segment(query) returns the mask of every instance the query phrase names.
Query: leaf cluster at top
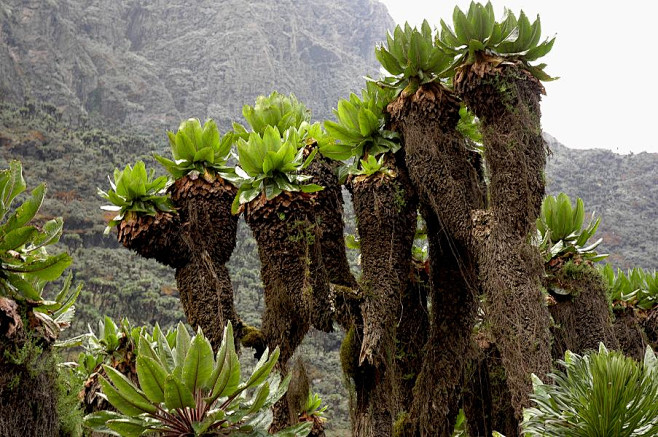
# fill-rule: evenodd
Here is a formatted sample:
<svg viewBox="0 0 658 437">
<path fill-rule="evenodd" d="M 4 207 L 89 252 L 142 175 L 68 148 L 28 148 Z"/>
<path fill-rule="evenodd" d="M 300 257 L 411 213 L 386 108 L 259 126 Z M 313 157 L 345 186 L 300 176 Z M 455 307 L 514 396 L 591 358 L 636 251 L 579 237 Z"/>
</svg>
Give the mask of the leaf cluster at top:
<svg viewBox="0 0 658 437">
<path fill-rule="evenodd" d="M 337 118 L 336 122 L 328 120 L 324 123 L 326 131 L 336 141 L 320 144 L 320 151 L 324 156 L 336 160 L 346 160 L 353 157 L 353 162 L 348 168 L 349 174 L 360 174 L 370 171 L 365 167 L 373 168 L 377 162 L 381 163 L 379 155 L 389 152 L 395 153 L 400 149 L 399 134 L 386 129 L 386 119 L 385 108 L 392 99 L 394 94 L 393 90 L 380 87 L 375 83 L 369 81 L 360 98 L 354 93 L 350 94 L 349 99 L 341 99 L 338 104 L 338 109 L 333 111 Z"/>
<path fill-rule="evenodd" d="M 403 92 L 407 95 L 413 94 L 422 85 L 447 77 L 446 73 L 454 58 L 434 44 L 432 33 L 429 23 L 424 19 L 420 31 L 406 23 L 403 27 L 397 25 L 392 35 L 387 33 L 387 44 L 375 48 L 375 54 L 380 63 L 392 76 L 383 80 L 381 83 L 394 89 L 396 96 Z"/>
<path fill-rule="evenodd" d="M 262 136 L 265 132 L 266 128 L 270 126 L 275 127 L 282 133 L 286 131 L 291 127 L 298 128 L 304 123 L 309 123 L 311 118 L 311 113 L 303 103 L 299 102 L 293 94 L 286 96 L 274 91 L 268 96 L 259 96 L 254 106 L 246 105 L 243 106 L 242 114 L 252 130 Z M 244 126 L 234 122 L 233 126 L 235 133 L 244 139 L 247 139 L 248 133 Z"/>
<path fill-rule="evenodd" d="M 203 174 L 207 172 L 212 172 L 229 181 L 235 181 L 235 175 L 232 168 L 226 166 L 231 151 L 231 147 L 234 140 L 233 133 L 229 132 L 221 136 L 215 122 L 211 119 L 207 120 L 202 128 L 200 121 L 194 117 L 182 122 L 177 132 L 167 132 L 171 149 L 173 161 L 156 154 L 155 157 L 175 179 L 179 179 L 193 171 Z"/>
<path fill-rule="evenodd" d="M 547 262 L 554 258 L 573 256 L 577 256 L 592 262 L 596 262 L 606 258 L 608 254 L 599 254 L 594 250 L 602 241 L 602 238 L 588 245 L 589 240 L 593 237 L 600 223 L 600 218 L 592 218 L 587 225 L 583 228 L 585 213 L 583 200 L 577 197 L 575 209 L 570 200 L 566 193 L 560 193 L 557 197 L 549 195 L 543 201 L 540 214 L 536 222 L 537 226 L 537 238 L 540 251 Z"/>
<path fill-rule="evenodd" d="M 539 17 L 532 23 L 522 10 L 517 18 L 511 11 L 506 9 L 502 21 L 497 21 L 490 1 L 486 5 L 472 1 L 466 14 L 458 6 L 454 9 L 452 27 L 441 19 L 441 30 L 435 34 L 425 20 L 419 30 L 408 25 L 397 26 L 392 34 L 388 33 L 386 44 L 377 48 L 375 52 L 377 58 L 390 75 L 379 82 L 383 85 L 393 87 L 397 95 L 403 92 L 407 95 L 414 93 L 420 85 L 451 79 L 458 67 L 485 61 L 498 65 L 503 62 L 520 62 L 526 70 L 542 81 L 554 80 L 544 72 L 545 64 L 533 65 L 529 64 L 549 53 L 554 43 L 555 37 L 541 42 L 541 25 Z"/>
<path fill-rule="evenodd" d="M 606 264 L 601 271 L 607 283 L 609 292 L 612 302 L 616 304 L 620 303 L 637 307 L 641 309 L 650 310 L 658 303 L 658 272 L 654 271 L 652 272 L 646 271 L 640 268 L 636 268 L 629 270 L 625 273 L 619 269 L 615 272 L 610 264 Z"/>
<path fill-rule="evenodd" d="M 109 233 L 110 228 L 116 225 L 130 213 L 155 216 L 158 211 L 170 212 L 174 209 L 166 190 L 170 182 L 168 178 L 164 176 L 154 178 L 154 169 L 147 173 L 144 161 L 138 161 L 133 167 L 128 164 L 123 170 L 115 169 L 114 174 L 114 181 L 109 180 L 111 188 L 106 192 L 99 189 L 98 194 L 105 199 L 110 201 L 113 205 L 104 205 L 101 209 L 112 211 L 118 211 L 118 215 L 111 220 L 104 233 Z"/>
<path fill-rule="evenodd" d="M 320 185 L 307 183 L 311 176 L 299 173 L 309 165 L 317 152 L 317 148 L 313 148 L 305 159 L 305 146 L 297 128 L 291 127 L 281 135 L 277 127 L 267 126 L 262 136 L 256 132 L 249 133 L 248 139 L 239 138 L 237 143 L 238 157 L 239 164 L 236 168 L 236 173 L 241 179 L 238 192 L 232 207 L 233 212 L 238 213 L 240 206 L 252 201 L 262 194 L 269 201 L 285 191 L 311 193 L 322 189 Z"/>
<path fill-rule="evenodd" d="M 452 28 L 441 19 L 441 31 L 436 39 L 436 43 L 445 53 L 457 58 L 453 64 L 453 69 L 458 66 L 472 64 L 484 57 L 497 63 L 507 60 L 514 61 L 520 61 L 528 71 L 540 80 L 553 80 L 543 71 L 545 64 L 534 66 L 529 64 L 548 54 L 552 48 L 555 38 L 541 42 L 541 26 L 539 15 L 532 24 L 522 10 L 517 18 L 511 11 L 506 9 L 502 21 L 496 21 L 491 1 L 484 5 L 472 1 L 466 14 L 458 7 L 454 8 Z"/>
</svg>

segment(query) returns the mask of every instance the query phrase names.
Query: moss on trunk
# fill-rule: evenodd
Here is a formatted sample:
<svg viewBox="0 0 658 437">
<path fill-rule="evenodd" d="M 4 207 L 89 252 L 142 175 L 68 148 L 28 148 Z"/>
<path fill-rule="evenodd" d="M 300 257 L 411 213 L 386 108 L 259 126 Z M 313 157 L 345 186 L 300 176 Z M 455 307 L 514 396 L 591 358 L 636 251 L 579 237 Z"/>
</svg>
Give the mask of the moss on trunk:
<svg viewBox="0 0 658 437">
<path fill-rule="evenodd" d="M 553 359 L 563 359 L 565 351 L 569 350 L 575 353 L 582 354 L 589 350 L 597 350 L 600 342 L 612 349 L 618 349 L 619 345 L 613 329 L 611 309 L 607 297 L 607 289 L 598 270 L 589 263 L 577 264 L 572 261 L 547 269 L 546 288 L 556 302 L 548 307 L 554 322 L 554 326 L 551 330 L 553 335 L 552 352 Z M 565 297 L 564 292 L 570 293 Z"/>
<path fill-rule="evenodd" d="M 632 307 L 625 307 L 623 308 L 615 308 L 614 311 L 615 320 L 613 325 L 615 334 L 619 342 L 620 350 L 625 354 L 639 361 L 643 360 L 644 355 L 648 340 L 645 333 L 640 324 L 640 321 Z"/>
<path fill-rule="evenodd" d="M 476 227 L 474 234 L 479 249 L 477 255 L 482 287 L 487 299 L 485 312 L 490 323 L 506 372 L 513 405 L 518 419 L 522 417 L 523 408 L 530 405 L 528 394 L 533 390 L 529 374 L 534 373 L 543 378 L 550 369 L 551 363 L 549 326 L 550 317 L 540 290 L 540 280 L 543 270 L 539 254 L 528 242 L 528 235 L 533 230 L 545 191 L 544 176 L 547 149 L 541 135 L 539 102 L 543 89 L 539 81 L 516 65 L 503 65 L 495 67 L 485 63 L 476 63 L 461 70 L 455 80 L 455 89 L 466 104 L 480 119 L 485 149 L 485 160 L 490 174 L 489 189 L 489 210 L 475 213 L 473 219 Z"/>
<path fill-rule="evenodd" d="M 511 394 L 508 388 L 506 374 L 499 351 L 495 344 L 490 342 L 483 338 L 479 338 L 474 341 L 472 352 L 473 357 L 466 376 L 463 403 L 469 434 L 473 436 L 491 436 L 493 431 L 497 431 L 507 436 L 513 436 L 518 435 L 520 422 L 516 417 L 511 401 Z"/>
<path fill-rule="evenodd" d="M 423 357 L 422 368 L 414 389 L 414 400 L 410 416 L 413 420 L 413 435 L 451 435 L 459 410 L 466 363 L 470 346 L 470 340 L 476 313 L 477 277 L 476 268 L 463 246 L 454 241 L 432 213 L 426 213 L 425 218 L 427 225 L 430 248 L 431 300 L 430 329 L 429 338 L 422 352 Z"/>
<path fill-rule="evenodd" d="M 29 435 L 40 436 L 55 436 L 59 433 L 57 373 L 56 361 L 50 346 L 55 339 L 39 336 L 39 327 L 34 325 L 38 320 L 28 322 L 29 317 L 24 317 L 26 309 L 18 307 L 13 300 L 1 298 L 3 304 L 0 308 L 0 435 L 4 437 L 21 437 Z M 23 328 L 30 326 L 30 332 Z"/>
<path fill-rule="evenodd" d="M 353 423 L 353 436 L 368 436 L 391 435 L 394 416 L 394 389 L 395 379 L 393 362 L 396 349 L 396 326 L 400 313 L 400 298 L 406 290 L 411 270 L 411 251 L 416 225 L 417 200 L 404 166 L 393 157 L 389 156 L 385 165 L 397 176 L 393 178 L 387 175 L 379 174 L 368 177 L 358 176 L 351 181 L 351 187 L 361 246 L 361 259 L 362 271 L 361 286 L 363 301 L 361 308 L 363 327 L 359 359 L 359 377 L 355 379 L 356 401 L 355 419 Z"/>
</svg>

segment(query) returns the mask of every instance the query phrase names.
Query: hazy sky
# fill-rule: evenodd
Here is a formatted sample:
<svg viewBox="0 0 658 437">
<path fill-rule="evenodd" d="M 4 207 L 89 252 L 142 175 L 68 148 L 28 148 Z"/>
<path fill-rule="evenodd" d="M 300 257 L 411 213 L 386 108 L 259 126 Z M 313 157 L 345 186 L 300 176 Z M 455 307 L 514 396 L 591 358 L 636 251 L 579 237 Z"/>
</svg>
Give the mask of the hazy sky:
<svg viewBox="0 0 658 437">
<path fill-rule="evenodd" d="M 523 9 L 532 21 L 540 13 L 543 37 L 558 35 L 553 49 L 542 61 L 548 64 L 546 72 L 552 76 L 560 76 L 559 80 L 545 84 L 547 93 L 542 102 L 542 128 L 570 148 L 607 148 L 619 153 L 648 151 L 658 153 L 658 137 L 654 131 L 658 126 L 658 97 L 657 26 L 658 2 L 651 0 L 629 0 L 622 2 L 581 0 L 525 1 L 511 0 L 499 1 L 492 1 L 497 18 L 501 17 L 505 6 L 516 13 Z M 425 19 L 433 26 L 439 26 L 441 17 L 447 23 L 452 24 L 452 12 L 456 4 L 466 12 L 471 1 L 459 0 L 382 0 L 396 22 L 418 25 Z"/>
</svg>

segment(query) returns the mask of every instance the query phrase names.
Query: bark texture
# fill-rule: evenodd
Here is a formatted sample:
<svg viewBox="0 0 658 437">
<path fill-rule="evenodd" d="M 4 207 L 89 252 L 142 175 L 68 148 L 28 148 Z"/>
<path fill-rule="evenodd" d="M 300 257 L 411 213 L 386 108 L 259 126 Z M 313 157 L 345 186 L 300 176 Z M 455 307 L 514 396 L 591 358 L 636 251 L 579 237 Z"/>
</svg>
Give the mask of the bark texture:
<svg viewBox="0 0 658 437">
<path fill-rule="evenodd" d="M 451 240 L 449 234 L 440 226 L 436 217 L 431 214 L 425 214 L 430 247 L 431 301 L 431 321 L 429 339 L 423 350 L 422 370 L 418 377 L 414 391 L 414 399 L 410 417 L 414 419 L 410 435 L 431 436 L 450 436 L 453 431 L 456 418 L 459 412 L 465 366 L 470 347 L 470 340 L 476 313 L 477 275 L 475 266 L 464 247 Z"/>
<path fill-rule="evenodd" d="M 431 298 L 432 306 L 429 339 L 423 350 L 422 370 L 416 382 L 409 423 L 404 435 L 451 435 L 458 412 L 464 371 L 475 314 L 478 284 L 471 230 L 471 210 L 484 208 L 484 198 L 476 154 L 467 150 L 465 141 L 456 130 L 459 114 L 459 102 L 445 88 L 435 85 L 422 87 L 412 96 L 399 98 L 388 106 L 393 128 L 401 133 L 404 140 L 406 166 L 416 189 L 427 226 L 430 251 Z"/>
<path fill-rule="evenodd" d="M 529 394 L 533 390 L 529 374 L 534 373 L 543 378 L 550 369 L 551 363 L 549 326 L 550 318 L 540 290 L 540 278 L 544 270 L 538 253 L 527 241 L 539 213 L 545 190 L 543 175 L 547 150 L 541 135 L 539 102 L 543 89 L 540 83 L 528 73 L 514 65 L 504 65 L 493 67 L 485 62 L 468 66 L 459 72 L 455 80 L 455 88 L 466 104 L 480 119 L 485 149 L 485 158 L 489 171 L 489 210 L 474 213 L 475 238 L 481 248 L 477 256 L 483 290 L 487 298 L 486 314 L 500 352 L 517 418 L 521 420 L 523 408 L 529 406 Z"/>
<path fill-rule="evenodd" d="M 119 242 L 127 248 L 133 250 L 145 258 L 152 259 L 173 268 L 181 267 L 186 263 L 190 256 L 189 250 L 182 240 L 180 235 L 181 229 L 180 217 L 176 214 L 163 212 L 159 212 L 154 216 L 134 216 L 123 220 L 117 226 L 117 237 Z"/>
<path fill-rule="evenodd" d="M 648 340 L 637 316 L 634 309 L 629 307 L 614 310 L 615 321 L 614 322 L 614 330 L 619 343 L 620 350 L 625 354 L 639 361 L 643 360 L 644 355 Z"/>
<path fill-rule="evenodd" d="M 619 349 L 619 344 L 612 325 L 612 315 L 607 296 L 607 289 L 598 271 L 593 266 L 585 264 L 577 265 L 572 262 L 568 262 L 555 269 L 549 267 L 546 287 L 556 303 L 548 307 L 554 322 L 554 326 L 551 330 L 553 335 L 552 353 L 553 359 L 563 359 L 564 353 L 568 350 L 581 355 L 587 351 L 597 351 L 601 342 L 611 349 Z M 564 292 L 570 292 L 569 296 L 564 296 Z M 555 292 L 560 289 L 560 293 Z"/>
<path fill-rule="evenodd" d="M 389 156 L 385 164 L 397 176 L 379 174 L 368 177 L 358 176 L 351 181 L 352 193 L 361 246 L 362 277 L 361 282 L 363 301 L 361 308 L 363 324 L 363 333 L 359 356 L 359 365 L 364 376 L 356 379 L 356 416 L 353 425 L 353 436 L 391 436 L 394 417 L 394 366 L 396 326 L 400 311 L 400 297 L 406 290 L 410 274 L 411 248 L 416 228 L 417 200 L 403 165 L 395 161 L 395 157 Z"/>
</svg>

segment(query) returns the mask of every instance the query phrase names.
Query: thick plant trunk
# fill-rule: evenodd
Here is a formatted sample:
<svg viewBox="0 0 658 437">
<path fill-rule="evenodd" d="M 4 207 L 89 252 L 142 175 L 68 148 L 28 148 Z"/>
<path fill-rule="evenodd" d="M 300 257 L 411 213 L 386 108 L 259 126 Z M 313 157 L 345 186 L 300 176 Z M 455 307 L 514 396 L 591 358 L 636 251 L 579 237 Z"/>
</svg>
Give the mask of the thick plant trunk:
<svg viewBox="0 0 658 437">
<path fill-rule="evenodd" d="M 357 283 L 351 272 L 347 257 L 344 236 L 343 203 L 342 190 L 337 177 L 335 162 L 323 157 L 318 154 L 307 169 L 306 173 L 313 176 L 311 182 L 325 187 L 318 193 L 314 209 L 316 218 L 321 228 L 320 240 L 324 264 L 329 282 L 335 284 L 352 288 L 357 288 Z"/>
<path fill-rule="evenodd" d="M 615 319 L 613 327 L 619 343 L 620 350 L 625 354 L 639 361 L 643 360 L 646 347 L 648 343 L 647 337 L 640 324 L 640 321 L 635 312 L 634 308 L 630 307 L 615 309 L 614 312 Z"/>
<path fill-rule="evenodd" d="M 658 307 L 654 307 L 654 308 L 646 312 L 646 316 L 642 322 L 642 325 L 646 334 L 649 343 L 654 350 L 658 350 Z"/>
<path fill-rule="evenodd" d="M 600 274 L 593 266 L 585 264 L 575 265 L 572 261 L 555 269 L 549 267 L 546 288 L 556 302 L 548 307 L 554 322 L 552 352 L 553 359 L 563 359 L 566 349 L 581 355 L 588 351 L 597 351 L 601 342 L 611 349 L 619 349 L 619 344 L 612 325 L 612 316 L 607 297 L 607 291 Z"/>
<path fill-rule="evenodd" d="M 414 387 L 414 400 L 405 435 L 451 435 L 458 412 L 464 371 L 475 314 L 478 283 L 471 234 L 471 210 L 484 208 L 484 195 L 481 186 L 478 155 L 466 149 L 464 139 L 455 131 L 459 117 L 459 103 L 447 90 L 438 85 L 422 86 L 413 96 L 399 98 L 388 106 L 392 116 L 392 125 L 404 138 L 405 160 L 411 178 L 417 190 L 427 225 L 430 248 L 431 300 L 432 304 L 429 340 L 423 350 L 422 370 Z"/>
<path fill-rule="evenodd" d="M 405 292 L 409 280 L 411 251 L 416 225 L 417 201 L 403 166 L 397 164 L 394 157 L 389 157 L 385 165 L 396 174 L 395 179 L 383 174 L 366 177 L 355 177 L 351 184 L 355 212 L 357 219 L 361 248 L 362 278 L 360 283 L 364 301 L 361 306 L 363 325 L 363 335 L 359 355 L 359 365 L 365 377 L 356 379 L 356 415 L 352 435 L 363 437 L 391 435 L 394 417 L 394 358 L 396 351 L 396 326 L 400 312 L 400 296 Z"/>
<path fill-rule="evenodd" d="M 521 420 L 523 408 L 530 405 L 529 396 L 532 390 L 530 374 L 535 373 L 542 379 L 551 368 L 550 339 L 550 317 L 540 290 L 540 279 L 544 269 L 538 253 L 529 243 L 528 237 L 538 216 L 545 191 L 543 175 L 546 159 L 546 147 L 541 136 L 539 101 L 543 90 L 539 82 L 526 72 L 514 66 L 495 68 L 485 64 L 476 64 L 463 69 L 455 80 L 455 88 L 467 105 L 480 118 L 486 159 L 490 175 L 489 192 L 490 210 L 474 214 L 476 240 L 480 248 L 478 258 L 482 288 L 487 298 L 486 314 L 500 351 L 517 418 Z"/>
<path fill-rule="evenodd" d="M 466 361 L 469 353 L 471 336 L 476 314 L 477 276 L 475 266 L 463 246 L 451 239 L 445 229 L 441 227 L 436 217 L 431 213 L 425 215 L 426 219 L 430 249 L 431 297 L 431 321 L 429 339 L 423 350 L 422 370 L 418 377 L 414 390 L 414 400 L 410 416 L 413 420 L 412 433 L 407 435 L 434 436 L 448 436 L 452 434 L 460 406 Z"/>
<path fill-rule="evenodd" d="M 51 349 L 51 344 L 54 339 L 42 338 L 38 331 L 43 328 L 32 323 L 38 323 L 38 319 L 28 316 L 29 322 L 21 320 L 21 313 L 24 314 L 25 308 L 21 308 L 11 299 L 0 297 L 0 437 L 23 437 L 28 435 L 43 436 L 58 436 L 59 426 L 57 408 L 58 397 L 56 360 Z M 26 331 L 26 326 L 30 326 L 30 333 Z"/>
<path fill-rule="evenodd" d="M 117 225 L 117 239 L 125 247 L 136 252 L 145 258 L 152 259 L 173 268 L 184 266 L 190 256 L 188 246 L 181 240 L 181 223 L 178 214 L 159 212 L 154 216 L 132 216 L 125 219 Z"/>
<path fill-rule="evenodd" d="M 262 323 L 262 332 L 271 351 L 278 346 L 281 354 L 279 359 L 280 363 L 287 363 L 304 337 L 310 326 L 310 317 L 309 302 L 313 292 L 310 272 L 312 239 L 316 236 L 311 199 L 300 194 L 285 192 L 274 199 L 256 207 L 248 205 L 245 216 L 247 223 L 252 230 L 258 245 L 259 256 L 261 263 L 261 275 L 264 286 L 265 308 Z"/>
<path fill-rule="evenodd" d="M 498 349 L 495 344 L 483 338 L 476 340 L 473 346 L 473 359 L 466 376 L 463 400 L 463 406 L 467 421 L 469 435 L 487 437 L 492 436 L 493 431 L 497 431 L 506 436 L 513 436 L 518 435 L 520 422 L 515 416 L 514 408 L 511 403 L 511 395 L 507 386 L 506 373 Z"/>
<path fill-rule="evenodd" d="M 280 353 L 277 369 L 284 377 L 288 371 L 288 362 L 310 328 L 312 301 L 314 295 L 312 273 L 313 260 L 312 252 L 316 247 L 317 226 L 314 218 L 313 205 L 314 197 L 300 193 L 291 193 L 285 192 L 270 201 L 259 198 L 246 207 L 245 218 L 256 239 L 261 263 L 261 275 L 264 285 L 265 309 L 262 319 L 261 331 L 270 350 L 279 347 Z M 270 431 L 277 431 L 295 422 L 297 418 L 291 417 L 287 399 L 283 398 L 273 407 L 274 419 Z"/>
<path fill-rule="evenodd" d="M 414 399 L 413 390 L 422 368 L 425 355 L 423 350 L 427 341 L 430 328 L 429 320 L 428 297 L 430 290 L 430 281 L 429 272 L 426 265 L 418 264 L 415 259 L 411 274 L 413 279 L 409 282 L 407 288 L 401 298 L 401 313 L 396 334 L 397 349 L 395 365 L 398 377 L 397 384 L 397 395 L 395 415 L 396 421 L 400 420 L 400 415 L 410 412 Z"/>
<path fill-rule="evenodd" d="M 176 270 L 176 278 L 184 310 L 190 324 L 195 327 L 200 325 L 209 338 L 214 349 L 218 348 L 221 342 L 224 327 L 229 320 L 233 324 L 237 347 L 243 334 L 243 324 L 234 307 L 233 291 L 228 270 L 225 265 L 229 260 L 236 244 L 237 223 L 238 217 L 231 214 L 231 205 L 237 189 L 219 177 L 189 174 L 175 182 L 169 190 L 180 215 L 183 242 L 190 252 L 190 261 L 184 266 Z"/>
<path fill-rule="evenodd" d="M 222 340 L 224 327 L 228 321 L 232 322 L 237 346 L 243 335 L 243 324 L 237 314 L 233 305 L 233 291 L 228 270 L 224 264 L 214 264 L 207 252 L 197 254 L 183 267 L 176 269 L 175 277 L 179 291 L 181 303 L 189 324 L 195 329 L 201 327 L 205 335 L 210 341 L 214 350 L 218 350 Z"/>
</svg>

